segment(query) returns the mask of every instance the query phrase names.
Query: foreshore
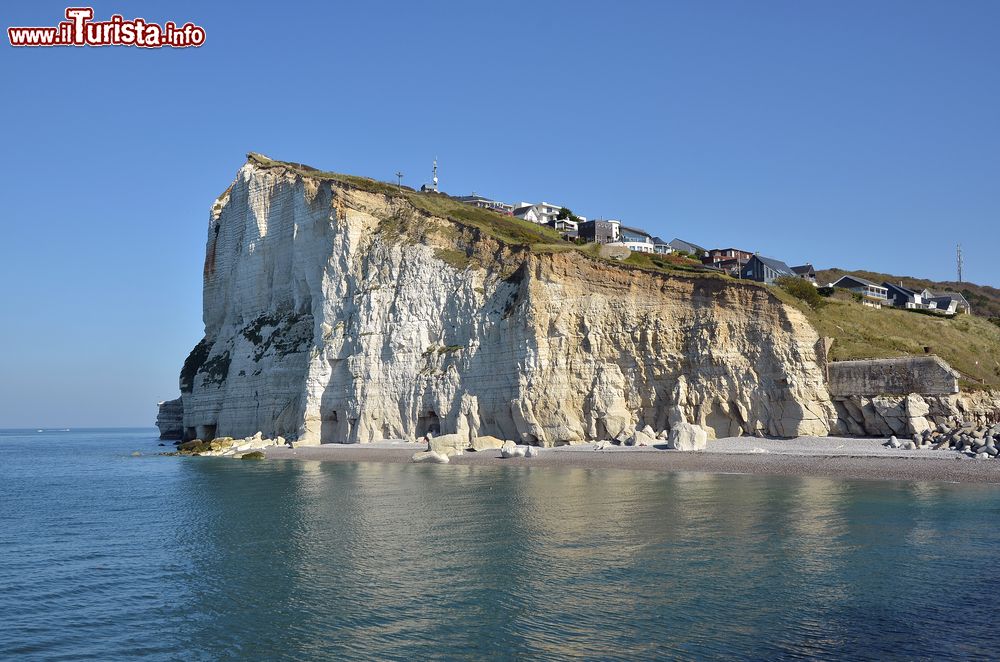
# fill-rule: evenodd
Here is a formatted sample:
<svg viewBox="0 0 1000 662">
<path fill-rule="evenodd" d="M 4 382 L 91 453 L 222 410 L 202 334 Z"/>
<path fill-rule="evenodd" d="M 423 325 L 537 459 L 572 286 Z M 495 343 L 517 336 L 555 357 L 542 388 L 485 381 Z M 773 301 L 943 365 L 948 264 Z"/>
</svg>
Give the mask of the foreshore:
<svg viewBox="0 0 1000 662">
<path fill-rule="evenodd" d="M 1000 483 L 1000 460 L 970 458 L 951 450 L 900 450 L 883 447 L 885 440 L 829 437 L 804 437 L 793 439 L 770 439 L 743 437 L 710 441 L 706 451 L 682 452 L 656 447 L 612 447 L 595 451 L 595 443 L 544 449 L 534 458 L 501 458 L 499 450 L 464 453 L 450 458 L 450 465 L 605 468 L 662 472 L 684 472 L 823 477 L 841 479 L 934 481 L 980 483 Z M 350 463 L 358 462 L 409 463 L 413 454 L 426 448 L 423 442 L 381 441 L 368 444 L 329 444 L 300 448 L 270 447 L 265 450 L 266 458 Z"/>
</svg>

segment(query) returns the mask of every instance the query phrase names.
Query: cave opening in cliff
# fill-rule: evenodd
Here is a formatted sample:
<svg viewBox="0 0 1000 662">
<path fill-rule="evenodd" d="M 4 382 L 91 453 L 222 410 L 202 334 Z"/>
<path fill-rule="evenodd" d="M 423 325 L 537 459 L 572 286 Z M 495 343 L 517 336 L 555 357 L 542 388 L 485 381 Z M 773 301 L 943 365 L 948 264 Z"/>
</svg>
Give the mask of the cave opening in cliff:
<svg viewBox="0 0 1000 662">
<path fill-rule="evenodd" d="M 432 410 L 427 410 L 426 413 L 418 417 L 417 436 L 420 437 L 429 433 L 433 435 L 439 435 L 441 430 L 439 416 Z"/>
<path fill-rule="evenodd" d="M 339 426 L 339 422 L 338 415 L 336 410 L 331 410 L 322 415 L 322 423 L 320 439 L 320 443 L 336 443 L 345 441 L 337 438 L 337 434 Z"/>
</svg>

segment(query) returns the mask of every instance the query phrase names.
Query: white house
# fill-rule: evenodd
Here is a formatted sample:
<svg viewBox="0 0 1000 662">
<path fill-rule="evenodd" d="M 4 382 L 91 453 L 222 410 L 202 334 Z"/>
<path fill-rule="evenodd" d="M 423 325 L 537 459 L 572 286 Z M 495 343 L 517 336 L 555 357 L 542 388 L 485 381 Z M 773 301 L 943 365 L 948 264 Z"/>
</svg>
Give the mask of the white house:
<svg viewBox="0 0 1000 662">
<path fill-rule="evenodd" d="M 512 215 L 515 206 L 509 204 L 487 198 L 483 196 L 479 196 L 474 192 L 468 196 L 460 196 L 456 198 L 459 201 L 477 207 L 492 210 L 505 215 Z"/>
<path fill-rule="evenodd" d="M 874 308 L 881 308 L 883 304 L 887 305 L 890 303 L 888 288 L 863 278 L 855 276 L 845 275 L 832 284 L 833 287 L 846 289 L 860 295 L 862 304 Z"/>
<path fill-rule="evenodd" d="M 654 248 L 654 252 L 658 254 L 669 254 L 675 251 L 674 250 L 673 247 L 667 242 L 659 237 L 653 237 Z"/>
<path fill-rule="evenodd" d="M 548 224 L 555 221 L 561 209 L 561 206 L 545 202 L 536 203 L 524 202 L 523 201 L 514 206 L 513 216 L 539 224 Z"/>
</svg>

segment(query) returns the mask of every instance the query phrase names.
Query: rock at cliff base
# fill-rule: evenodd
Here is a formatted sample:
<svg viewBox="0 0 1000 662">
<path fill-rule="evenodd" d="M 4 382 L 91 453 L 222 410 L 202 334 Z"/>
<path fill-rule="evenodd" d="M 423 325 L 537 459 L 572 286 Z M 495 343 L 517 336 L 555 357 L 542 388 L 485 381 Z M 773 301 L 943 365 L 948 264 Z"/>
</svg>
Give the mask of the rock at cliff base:
<svg viewBox="0 0 1000 662">
<path fill-rule="evenodd" d="M 261 451 L 253 451 L 241 455 L 239 459 L 248 460 L 260 460 L 265 459 L 265 454 Z"/>
<path fill-rule="evenodd" d="M 181 397 L 173 400 L 159 402 L 156 423 L 160 433 L 160 439 L 169 440 L 179 440 L 183 438 L 183 405 Z"/>
<path fill-rule="evenodd" d="M 428 451 L 444 452 L 449 449 L 454 450 L 466 450 L 469 446 L 468 439 L 457 434 L 445 434 L 429 438 L 428 443 Z"/>
<path fill-rule="evenodd" d="M 528 446 L 525 452 L 524 458 L 533 458 L 539 455 L 540 451 L 537 447 L 533 446 Z"/>
<path fill-rule="evenodd" d="M 631 439 L 629 445 L 640 447 L 643 446 L 653 446 L 657 441 L 654 435 L 648 433 L 644 430 L 637 430 Z M 647 425 L 647 429 L 651 430 Z"/>
<path fill-rule="evenodd" d="M 517 446 L 513 442 L 508 440 L 509 441 L 505 441 L 500 450 L 501 454 L 501 457 L 506 459 L 508 458 L 515 457 L 516 455 Z"/>
<path fill-rule="evenodd" d="M 672 449 L 684 451 L 695 451 L 704 450 L 707 446 L 707 432 L 699 426 L 688 423 L 682 422 L 674 425 L 670 431 L 668 439 L 668 447 Z"/>
<path fill-rule="evenodd" d="M 470 446 L 472 451 L 477 451 L 496 450 L 502 448 L 505 442 L 505 441 L 496 437 L 486 435 L 488 436 L 479 436 L 474 438 Z"/>
</svg>

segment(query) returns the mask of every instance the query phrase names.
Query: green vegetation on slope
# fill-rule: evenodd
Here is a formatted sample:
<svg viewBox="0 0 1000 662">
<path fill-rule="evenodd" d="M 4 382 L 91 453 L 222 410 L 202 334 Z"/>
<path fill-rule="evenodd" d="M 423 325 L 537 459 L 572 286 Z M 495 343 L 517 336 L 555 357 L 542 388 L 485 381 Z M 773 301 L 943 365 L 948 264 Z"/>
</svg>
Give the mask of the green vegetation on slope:
<svg viewBox="0 0 1000 662">
<path fill-rule="evenodd" d="M 953 281 L 940 282 L 908 276 L 900 276 L 860 270 L 850 271 L 835 268 L 817 271 L 817 281 L 822 284 L 831 283 L 845 275 L 850 275 L 862 277 L 880 284 L 886 282 L 897 284 L 902 282 L 903 286 L 918 291 L 925 289 L 929 289 L 934 292 L 959 292 L 967 299 L 972 307 L 972 314 L 983 317 L 1000 317 L 1000 289 L 992 287 L 965 282 L 961 283 Z"/>
<path fill-rule="evenodd" d="M 824 307 L 828 303 L 826 298 L 822 297 L 815 286 L 811 282 L 799 277 L 786 276 L 776 279 L 775 284 L 789 294 L 799 299 L 809 306 L 812 310 L 818 310 Z"/>
<path fill-rule="evenodd" d="M 358 189 L 391 197 L 404 197 L 417 208 L 435 216 L 448 219 L 463 225 L 476 228 L 497 239 L 511 245 L 526 245 L 554 243 L 568 243 L 561 239 L 559 232 L 551 228 L 466 204 L 440 193 L 422 192 L 363 177 L 323 171 L 301 164 L 273 160 L 257 153 L 248 153 L 248 160 L 262 168 L 273 168 L 282 167 L 305 177 L 338 182 Z"/>
<path fill-rule="evenodd" d="M 250 162 L 262 168 L 283 168 L 304 177 L 338 182 L 368 192 L 407 199 L 415 207 L 432 215 L 475 229 L 508 245 L 525 247 L 536 253 L 552 253 L 574 250 L 594 259 L 600 259 L 595 244 L 579 244 L 564 240 L 555 229 L 465 204 L 445 194 L 419 191 L 368 178 L 319 170 L 303 164 L 273 160 L 265 156 L 251 152 L 246 156 Z M 695 272 L 701 274 L 713 273 L 702 268 L 699 262 L 675 256 L 654 256 L 636 253 L 620 264 L 663 273 L 680 274 Z M 455 251 L 447 251 L 438 255 L 457 268 L 464 268 L 469 261 Z M 387 228 L 394 222 L 390 219 L 385 222 Z"/>
<path fill-rule="evenodd" d="M 941 357 L 962 374 L 963 387 L 1000 386 L 1000 327 L 973 315 L 958 315 L 950 318 L 891 308 L 873 309 L 852 301 L 829 299 L 827 305 L 815 310 L 778 287 L 771 287 L 772 291 L 784 301 L 802 310 L 822 337 L 835 338 L 830 357 L 832 361 L 866 358 L 886 358 L 932 353 Z"/>
</svg>

